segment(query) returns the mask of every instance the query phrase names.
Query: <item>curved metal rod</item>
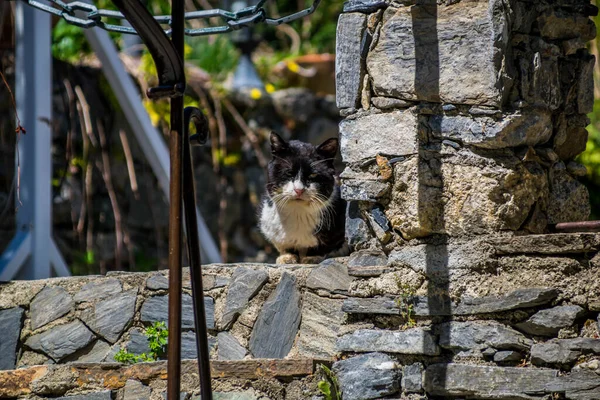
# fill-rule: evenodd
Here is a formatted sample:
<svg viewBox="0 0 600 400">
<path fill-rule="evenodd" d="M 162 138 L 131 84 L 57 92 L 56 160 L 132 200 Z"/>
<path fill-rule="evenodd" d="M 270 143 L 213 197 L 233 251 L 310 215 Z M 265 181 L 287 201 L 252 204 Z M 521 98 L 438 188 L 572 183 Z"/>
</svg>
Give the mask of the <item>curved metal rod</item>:
<svg viewBox="0 0 600 400">
<path fill-rule="evenodd" d="M 194 307 L 195 324 L 201 395 L 202 400 L 212 400 L 211 381 L 208 340 L 203 291 L 200 248 L 197 224 L 195 190 L 195 185 L 193 173 L 193 165 L 191 155 L 191 143 L 192 137 L 197 144 L 205 144 L 208 137 L 208 121 L 204 114 L 197 107 L 185 107 L 184 112 L 183 175 L 183 198 L 185 226 L 187 235 L 187 249 L 190 269 Z M 189 132 L 190 121 L 196 126 L 196 134 L 190 137 Z"/>
<path fill-rule="evenodd" d="M 156 66 L 159 82 L 159 87 L 149 88 L 147 94 L 149 98 L 156 98 L 181 96 L 185 89 L 185 77 L 182 57 L 179 56 L 178 52 L 172 42 L 165 33 L 162 28 L 142 3 L 138 0 L 113 0 L 114 3 L 137 32 L 141 38 L 151 54 Z"/>
</svg>

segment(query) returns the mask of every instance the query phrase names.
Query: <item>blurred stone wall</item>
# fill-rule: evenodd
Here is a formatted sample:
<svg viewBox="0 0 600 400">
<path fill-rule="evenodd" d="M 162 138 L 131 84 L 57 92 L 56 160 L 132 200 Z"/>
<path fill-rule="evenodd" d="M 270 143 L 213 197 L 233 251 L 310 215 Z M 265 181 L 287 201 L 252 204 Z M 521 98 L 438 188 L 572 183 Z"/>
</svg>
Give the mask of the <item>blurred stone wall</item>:
<svg viewBox="0 0 600 400">
<path fill-rule="evenodd" d="M 84 159 L 85 131 L 77 102 L 77 88 L 90 106 L 92 138 L 98 138 L 98 123 L 102 123 L 107 137 L 112 181 L 129 241 L 123 244 L 122 269 L 134 271 L 166 268 L 167 258 L 168 206 L 149 165 L 129 126 L 96 61 L 92 59 L 78 66 L 54 60 L 53 145 L 53 227 L 58 246 L 75 274 L 103 273 L 115 269 L 115 249 L 117 241 L 114 214 L 103 177 L 99 146 L 90 145 L 89 156 L 92 164 L 88 194 L 86 187 L 86 164 Z M 228 261 L 271 261 L 276 257 L 275 252 L 258 231 L 256 215 L 265 182 L 265 172 L 259 162 L 254 148 L 231 116 L 224 111 L 227 154 L 233 156 L 221 169 L 225 184 L 223 195 L 227 202 L 222 223 L 228 243 Z M 277 91 L 257 101 L 240 101 L 234 97 L 229 99 L 258 137 L 260 150 L 267 160 L 270 152 L 268 140 L 269 131 L 275 130 L 288 139 L 298 139 L 315 143 L 338 135 L 339 114 L 333 95 L 317 94 L 305 88 L 292 88 Z M 14 179 L 15 151 L 14 118 L 12 102 L 4 85 L 0 85 L 0 194 L 0 250 L 4 249 L 13 236 L 15 227 Z M 220 195 L 218 188 L 220 177 L 215 173 L 210 146 L 194 149 L 197 196 L 198 205 L 214 239 L 218 244 Z M 14 59 L 10 50 L 2 53 L 2 67 L 10 85 L 14 88 Z M 138 187 L 134 190 L 120 134 L 123 130 L 131 151 Z M 190 74 L 190 86 L 203 85 L 194 81 L 195 74 Z M 86 192 L 90 197 L 82 215 L 82 208 L 86 202 Z M 191 89 L 188 94 L 193 97 L 194 93 Z"/>
</svg>

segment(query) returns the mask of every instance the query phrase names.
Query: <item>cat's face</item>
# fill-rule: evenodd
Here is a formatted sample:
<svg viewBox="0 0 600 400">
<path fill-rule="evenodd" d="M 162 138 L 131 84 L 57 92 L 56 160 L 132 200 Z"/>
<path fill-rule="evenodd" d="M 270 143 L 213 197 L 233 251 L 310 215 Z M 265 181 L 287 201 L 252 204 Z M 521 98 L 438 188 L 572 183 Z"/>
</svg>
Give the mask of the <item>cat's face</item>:
<svg viewBox="0 0 600 400">
<path fill-rule="evenodd" d="M 270 139 L 271 143 L 272 158 L 268 166 L 268 174 L 267 189 L 272 199 L 277 205 L 324 206 L 334 190 L 335 180 L 334 160 L 338 147 L 338 139 L 329 139 L 316 147 L 310 144 L 293 140 L 288 143 L 275 133 L 271 133 Z"/>
</svg>

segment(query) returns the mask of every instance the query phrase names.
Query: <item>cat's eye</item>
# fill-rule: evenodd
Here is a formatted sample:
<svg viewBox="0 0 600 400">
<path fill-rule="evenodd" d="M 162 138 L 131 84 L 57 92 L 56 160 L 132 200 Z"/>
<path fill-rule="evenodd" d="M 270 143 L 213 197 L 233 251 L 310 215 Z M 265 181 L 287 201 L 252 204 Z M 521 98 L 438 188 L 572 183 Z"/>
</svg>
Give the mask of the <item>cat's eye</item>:
<svg viewBox="0 0 600 400">
<path fill-rule="evenodd" d="M 309 179 L 314 179 L 319 175 L 315 173 L 309 175 Z"/>
</svg>

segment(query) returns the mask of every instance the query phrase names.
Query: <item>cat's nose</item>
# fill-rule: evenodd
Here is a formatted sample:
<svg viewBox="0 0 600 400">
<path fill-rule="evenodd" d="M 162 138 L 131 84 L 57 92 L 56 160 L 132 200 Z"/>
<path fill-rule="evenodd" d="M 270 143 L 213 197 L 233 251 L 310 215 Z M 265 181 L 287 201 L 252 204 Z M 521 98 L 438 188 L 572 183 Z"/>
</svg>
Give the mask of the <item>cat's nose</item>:
<svg viewBox="0 0 600 400">
<path fill-rule="evenodd" d="M 295 192 L 297 197 L 301 196 L 305 191 L 305 189 L 294 189 Z"/>
</svg>

